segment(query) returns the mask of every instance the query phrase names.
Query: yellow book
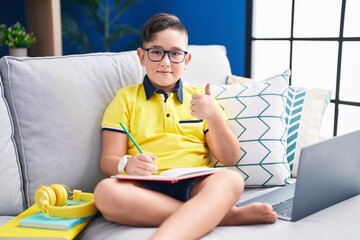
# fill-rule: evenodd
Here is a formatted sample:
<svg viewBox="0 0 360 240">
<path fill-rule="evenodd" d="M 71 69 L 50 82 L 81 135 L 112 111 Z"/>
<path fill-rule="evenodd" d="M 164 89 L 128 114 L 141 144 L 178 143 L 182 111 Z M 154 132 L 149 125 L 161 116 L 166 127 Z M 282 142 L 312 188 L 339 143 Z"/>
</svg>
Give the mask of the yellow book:
<svg viewBox="0 0 360 240">
<path fill-rule="evenodd" d="M 61 230 L 45 229 L 37 228 L 19 227 L 19 221 L 24 218 L 34 214 L 41 211 L 35 204 L 23 212 L 6 223 L 0 226 L 0 238 L 15 238 L 28 239 L 26 238 L 33 239 L 40 238 L 55 239 L 62 239 L 69 240 L 73 239 L 84 229 L 87 224 L 91 221 L 92 217 L 70 229 L 66 230 Z"/>
</svg>

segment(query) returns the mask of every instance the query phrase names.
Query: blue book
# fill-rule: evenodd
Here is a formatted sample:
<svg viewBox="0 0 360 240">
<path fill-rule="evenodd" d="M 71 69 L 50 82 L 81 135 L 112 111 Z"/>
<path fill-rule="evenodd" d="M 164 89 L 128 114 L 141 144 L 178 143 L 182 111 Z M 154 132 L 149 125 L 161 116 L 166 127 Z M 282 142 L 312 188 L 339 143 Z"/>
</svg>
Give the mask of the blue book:
<svg viewBox="0 0 360 240">
<path fill-rule="evenodd" d="M 51 229 L 62 230 L 66 230 L 70 229 L 83 222 L 90 218 L 89 217 L 81 218 L 68 218 L 52 217 L 45 214 L 41 212 L 37 212 L 37 213 L 31 215 L 20 220 L 19 222 L 19 226 L 21 227 L 40 228 Z"/>
</svg>

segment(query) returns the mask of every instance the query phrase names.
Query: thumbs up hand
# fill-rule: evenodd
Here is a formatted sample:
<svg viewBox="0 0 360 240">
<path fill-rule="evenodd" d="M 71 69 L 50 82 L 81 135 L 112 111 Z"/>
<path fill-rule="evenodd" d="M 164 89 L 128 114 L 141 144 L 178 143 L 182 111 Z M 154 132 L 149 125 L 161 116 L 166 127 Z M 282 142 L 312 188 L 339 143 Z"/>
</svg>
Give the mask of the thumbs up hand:
<svg viewBox="0 0 360 240">
<path fill-rule="evenodd" d="M 207 83 L 205 87 L 205 95 L 211 95 L 210 84 L 211 83 Z"/>
<path fill-rule="evenodd" d="M 192 116 L 197 117 L 201 119 L 210 119 L 215 116 L 219 114 L 218 108 L 214 98 L 211 96 L 210 85 L 208 82 L 205 87 L 205 94 L 194 94 L 190 103 L 191 105 L 190 107 Z"/>
</svg>

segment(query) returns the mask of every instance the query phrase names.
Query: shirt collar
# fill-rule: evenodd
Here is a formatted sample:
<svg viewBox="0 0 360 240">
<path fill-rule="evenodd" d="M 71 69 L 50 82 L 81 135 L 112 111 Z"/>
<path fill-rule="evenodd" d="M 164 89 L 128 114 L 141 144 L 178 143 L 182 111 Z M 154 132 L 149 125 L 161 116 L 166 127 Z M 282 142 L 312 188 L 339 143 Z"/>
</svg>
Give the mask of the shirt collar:
<svg viewBox="0 0 360 240">
<path fill-rule="evenodd" d="M 164 93 L 163 90 L 154 87 L 147 75 L 145 75 L 144 78 L 143 83 L 146 96 L 146 98 L 147 100 L 156 93 Z M 175 87 L 173 91 L 171 92 L 176 93 L 178 99 L 182 104 L 183 100 L 183 85 L 181 80 L 180 78 L 177 82 Z"/>
</svg>

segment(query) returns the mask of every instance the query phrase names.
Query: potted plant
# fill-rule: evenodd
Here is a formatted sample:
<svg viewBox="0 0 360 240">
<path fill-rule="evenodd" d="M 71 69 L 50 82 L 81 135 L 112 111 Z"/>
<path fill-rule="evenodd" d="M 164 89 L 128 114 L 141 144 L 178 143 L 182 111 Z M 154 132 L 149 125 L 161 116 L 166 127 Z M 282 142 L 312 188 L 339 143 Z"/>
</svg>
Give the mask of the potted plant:
<svg viewBox="0 0 360 240">
<path fill-rule="evenodd" d="M 35 37 L 33 33 L 28 33 L 26 32 L 24 27 L 18 22 L 13 25 L 14 26 L 7 27 L 6 25 L 2 24 L 0 26 L 0 46 L 5 45 L 9 48 L 9 55 L 16 56 L 27 56 L 27 48 L 31 46 L 35 41 Z"/>
</svg>

